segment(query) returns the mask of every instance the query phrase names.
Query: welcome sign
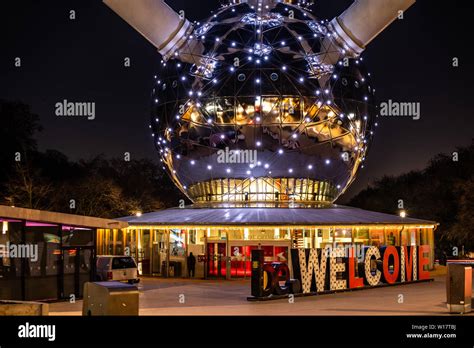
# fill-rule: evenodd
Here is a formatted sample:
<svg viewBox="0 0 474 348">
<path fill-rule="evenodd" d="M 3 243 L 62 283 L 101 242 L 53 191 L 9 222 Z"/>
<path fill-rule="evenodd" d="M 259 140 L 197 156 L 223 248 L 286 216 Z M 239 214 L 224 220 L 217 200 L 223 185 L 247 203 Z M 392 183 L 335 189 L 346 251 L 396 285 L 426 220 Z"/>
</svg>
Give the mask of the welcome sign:
<svg viewBox="0 0 474 348">
<path fill-rule="evenodd" d="M 293 279 L 290 278 L 290 270 L 287 264 L 282 263 L 264 264 L 263 250 L 252 250 L 252 296 L 257 299 L 266 298 L 277 295 L 298 294 L 315 294 L 331 291 L 341 291 L 359 288 L 368 288 L 388 284 L 404 283 L 425 280 L 429 279 L 428 267 L 431 248 L 427 245 L 420 246 L 389 246 L 380 248 L 373 246 L 364 248 L 361 256 L 356 257 L 356 247 L 344 248 L 306 249 L 291 249 L 293 273 Z"/>
</svg>

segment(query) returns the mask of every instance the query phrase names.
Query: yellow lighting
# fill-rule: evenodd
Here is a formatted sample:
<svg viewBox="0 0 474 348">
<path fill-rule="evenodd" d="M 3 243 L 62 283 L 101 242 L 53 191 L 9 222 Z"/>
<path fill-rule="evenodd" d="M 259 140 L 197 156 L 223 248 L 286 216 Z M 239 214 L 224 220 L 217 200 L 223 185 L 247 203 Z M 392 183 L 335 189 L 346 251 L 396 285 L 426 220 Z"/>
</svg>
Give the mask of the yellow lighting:
<svg viewBox="0 0 474 348">
<path fill-rule="evenodd" d="M 345 229 L 356 229 L 354 228 L 363 229 L 396 229 L 400 228 L 409 229 L 435 229 L 440 225 L 421 225 L 413 223 L 393 223 L 385 225 L 383 224 L 371 224 L 349 225 L 335 225 L 327 223 L 328 224 L 319 224 L 310 226 L 306 225 L 269 225 L 264 228 L 277 228 L 285 230 L 289 228 L 292 229 L 318 229 L 322 228 Z M 242 225 L 222 225 L 216 224 L 214 225 L 135 225 L 125 228 L 129 231 L 134 232 L 137 230 L 145 230 L 154 229 L 159 230 L 182 229 L 207 229 L 207 235 L 210 236 L 210 228 L 219 229 L 242 229 Z M 246 229 L 261 229 L 263 225 L 247 225 Z"/>
<path fill-rule="evenodd" d="M 274 231 L 274 237 L 275 239 L 279 239 L 280 237 L 280 228 L 275 228 Z"/>
<path fill-rule="evenodd" d="M 7 233 L 8 229 L 8 223 L 7 221 L 3 221 L 2 231 L 2 234 L 6 235 L 5 234 Z"/>
<path fill-rule="evenodd" d="M 406 211 L 402 210 L 401 212 L 400 210 L 400 216 L 401 218 L 405 218 L 407 216 Z"/>
<path fill-rule="evenodd" d="M 142 212 L 138 212 L 134 215 L 136 215 L 136 217 L 141 217 L 142 216 Z"/>
</svg>

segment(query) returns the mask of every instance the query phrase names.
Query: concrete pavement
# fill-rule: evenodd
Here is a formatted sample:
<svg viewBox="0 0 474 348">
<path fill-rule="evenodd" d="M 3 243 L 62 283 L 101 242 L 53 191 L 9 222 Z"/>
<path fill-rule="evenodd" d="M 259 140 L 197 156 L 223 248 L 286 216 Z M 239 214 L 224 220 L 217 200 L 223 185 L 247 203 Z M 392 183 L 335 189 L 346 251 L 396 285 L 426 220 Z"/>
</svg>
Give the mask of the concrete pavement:
<svg viewBox="0 0 474 348">
<path fill-rule="evenodd" d="M 445 276 L 438 274 L 433 282 L 421 283 L 348 292 L 307 297 L 296 297 L 293 304 L 286 299 L 263 302 L 250 302 L 246 299 L 250 294 L 250 280 L 223 281 L 149 278 L 143 278 L 139 285 L 140 295 L 140 315 L 243 315 L 383 315 L 387 316 L 416 315 L 448 315 L 445 303 L 446 299 Z M 75 303 L 63 302 L 50 304 L 50 315 L 82 315 L 82 300 Z"/>
</svg>

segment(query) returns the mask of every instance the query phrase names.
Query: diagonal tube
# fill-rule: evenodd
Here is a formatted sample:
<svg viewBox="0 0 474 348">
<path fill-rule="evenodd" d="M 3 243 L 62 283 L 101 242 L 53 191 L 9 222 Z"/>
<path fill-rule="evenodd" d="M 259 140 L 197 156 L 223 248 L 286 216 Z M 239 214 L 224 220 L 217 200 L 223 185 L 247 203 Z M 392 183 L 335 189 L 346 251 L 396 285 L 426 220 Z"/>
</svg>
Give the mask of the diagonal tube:
<svg viewBox="0 0 474 348">
<path fill-rule="evenodd" d="M 180 60 L 194 63 L 195 56 L 200 54 L 200 45 L 187 38 L 193 32 L 193 25 L 185 18 L 173 10 L 162 0 L 103 0 L 105 4 L 141 34 L 156 47 L 165 60 L 177 55 Z"/>
<path fill-rule="evenodd" d="M 373 40 L 403 12 L 412 6 L 416 0 L 355 0 L 353 4 L 342 14 L 331 21 L 330 26 L 332 33 L 331 37 L 325 39 L 323 43 L 324 48 L 322 62 L 324 64 L 335 64 L 342 56 L 347 55 L 354 57 L 359 56 L 365 49 L 368 44 Z"/>
</svg>

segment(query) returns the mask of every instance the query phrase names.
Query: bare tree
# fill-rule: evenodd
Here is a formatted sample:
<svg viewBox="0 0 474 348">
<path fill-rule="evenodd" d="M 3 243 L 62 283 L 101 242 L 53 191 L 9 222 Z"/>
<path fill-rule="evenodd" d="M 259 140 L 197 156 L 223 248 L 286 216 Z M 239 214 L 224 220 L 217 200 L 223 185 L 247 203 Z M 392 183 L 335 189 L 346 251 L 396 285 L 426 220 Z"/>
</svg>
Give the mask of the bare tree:
<svg viewBox="0 0 474 348">
<path fill-rule="evenodd" d="M 53 189 L 53 185 L 41 175 L 41 170 L 34 168 L 29 160 L 16 162 L 14 166 L 14 171 L 6 185 L 7 195 L 10 205 L 34 209 L 50 209 L 52 205 L 51 196 Z"/>
</svg>

